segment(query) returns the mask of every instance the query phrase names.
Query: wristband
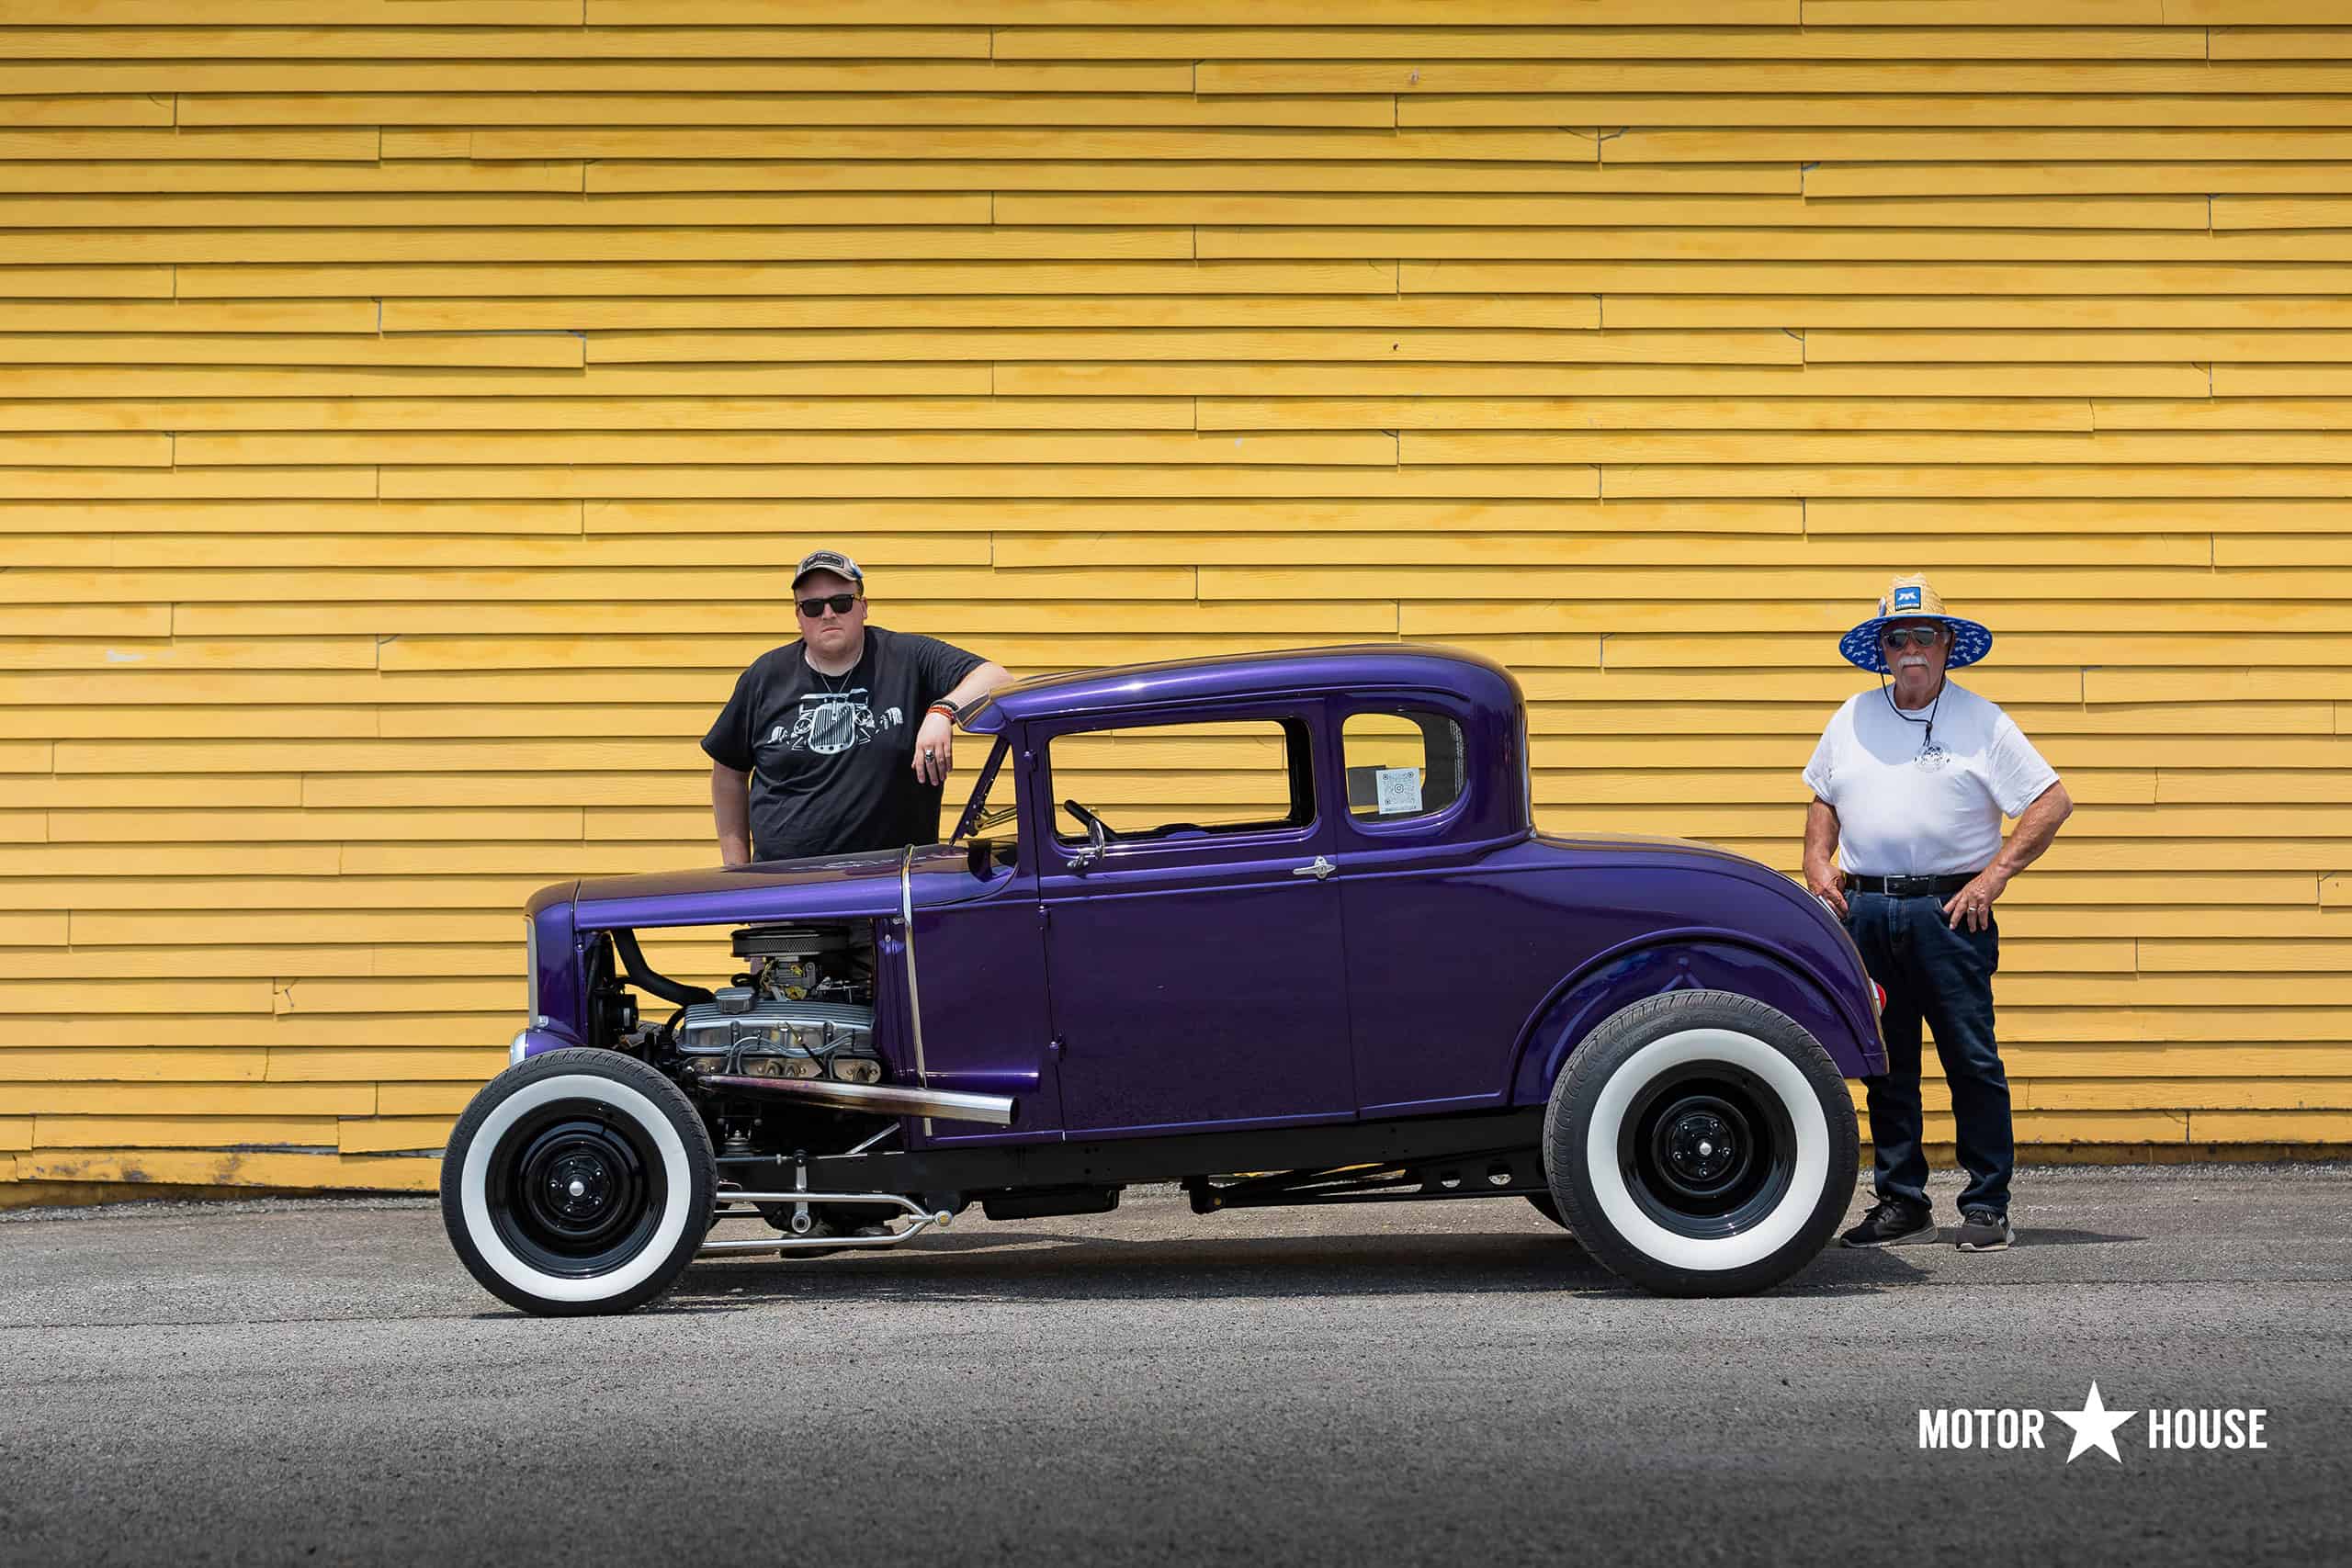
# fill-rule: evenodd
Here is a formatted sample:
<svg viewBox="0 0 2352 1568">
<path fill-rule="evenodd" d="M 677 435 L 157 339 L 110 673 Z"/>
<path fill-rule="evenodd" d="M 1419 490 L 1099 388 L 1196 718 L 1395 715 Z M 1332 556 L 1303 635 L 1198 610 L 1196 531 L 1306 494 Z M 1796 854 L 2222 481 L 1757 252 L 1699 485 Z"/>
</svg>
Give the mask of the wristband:
<svg viewBox="0 0 2352 1568">
<path fill-rule="evenodd" d="M 930 704 L 927 711 L 944 714 L 954 723 L 959 721 L 961 710 L 956 705 L 944 698 Z"/>
</svg>

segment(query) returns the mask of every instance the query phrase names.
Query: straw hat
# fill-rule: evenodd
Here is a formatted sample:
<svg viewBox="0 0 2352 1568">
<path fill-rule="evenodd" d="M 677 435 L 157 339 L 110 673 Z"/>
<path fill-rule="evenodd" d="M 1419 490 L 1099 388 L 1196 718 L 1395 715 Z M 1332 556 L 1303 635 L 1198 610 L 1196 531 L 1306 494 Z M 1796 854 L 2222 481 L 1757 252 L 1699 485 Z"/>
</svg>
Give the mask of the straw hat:
<svg viewBox="0 0 2352 1568">
<path fill-rule="evenodd" d="M 1953 643 L 1945 668 L 1956 669 L 1975 663 L 1986 656 L 1994 639 L 1984 625 L 1951 614 L 1923 574 L 1894 577 L 1876 605 L 1875 613 L 1840 638 L 1839 651 L 1849 661 L 1868 671 L 1888 674 L 1881 639 L 1882 628 L 1890 621 L 1941 620 L 1950 630 Z"/>
</svg>

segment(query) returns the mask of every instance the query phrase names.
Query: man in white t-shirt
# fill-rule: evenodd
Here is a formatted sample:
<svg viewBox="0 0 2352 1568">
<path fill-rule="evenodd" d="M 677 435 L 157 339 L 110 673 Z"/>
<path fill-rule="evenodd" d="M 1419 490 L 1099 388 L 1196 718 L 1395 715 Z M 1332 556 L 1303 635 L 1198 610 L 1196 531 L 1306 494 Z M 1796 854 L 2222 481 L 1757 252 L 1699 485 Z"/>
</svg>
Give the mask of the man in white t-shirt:
<svg viewBox="0 0 2352 1568">
<path fill-rule="evenodd" d="M 2046 851 L 2073 806 L 2059 777 L 1999 706 L 1948 680 L 1947 671 L 1981 660 L 1993 642 L 1984 626 L 1950 614 L 1924 576 L 1895 578 L 1875 612 L 1839 642 L 1848 660 L 1882 677 L 1881 688 L 1850 697 L 1831 719 L 1803 776 L 1815 795 L 1808 808 L 1803 868 L 1809 887 L 1843 918 L 1871 976 L 1887 993 L 1881 1023 L 1889 1055 L 1886 1074 L 1865 1079 L 1878 1201 L 1842 1239 L 1849 1247 L 1878 1247 L 1939 1240 L 1927 1191 L 1920 1075 L 1922 1021 L 1932 1031 L 1951 1095 L 1958 1158 L 1967 1172 L 1956 1243 L 1962 1251 L 2000 1250 L 2016 1239 L 2007 1213 L 2014 1150 L 2009 1091 L 1995 1037 L 1992 980 L 1998 964 L 1998 929 L 1992 909 L 2014 875 Z M 2018 822 L 2005 845 L 2000 831 L 2005 816 Z"/>
</svg>

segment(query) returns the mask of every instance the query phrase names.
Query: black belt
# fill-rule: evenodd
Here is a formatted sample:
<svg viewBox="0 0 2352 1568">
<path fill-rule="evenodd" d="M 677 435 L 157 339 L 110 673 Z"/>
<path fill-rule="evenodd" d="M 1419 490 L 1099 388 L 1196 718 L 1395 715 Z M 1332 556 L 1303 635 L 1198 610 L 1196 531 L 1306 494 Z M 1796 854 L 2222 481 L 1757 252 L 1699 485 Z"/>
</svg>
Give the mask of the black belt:
<svg viewBox="0 0 2352 1568">
<path fill-rule="evenodd" d="M 1947 899 L 1969 885 L 1977 874 L 1963 873 L 1941 876 L 1848 876 L 1844 890 L 1878 894 L 1897 897 L 1935 897 Z"/>
</svg>

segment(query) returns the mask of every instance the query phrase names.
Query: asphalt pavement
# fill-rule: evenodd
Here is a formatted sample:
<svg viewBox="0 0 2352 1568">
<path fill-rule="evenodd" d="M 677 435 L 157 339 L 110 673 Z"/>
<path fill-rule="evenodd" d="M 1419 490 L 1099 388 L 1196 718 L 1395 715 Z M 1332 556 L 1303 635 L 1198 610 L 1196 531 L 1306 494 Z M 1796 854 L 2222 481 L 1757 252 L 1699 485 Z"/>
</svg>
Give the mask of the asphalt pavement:
<svg viewBox="0 0 2352 1568">
<path fill-rule="evenodd" d="M 1172 1190 L 1135 1190 L 1114 1214 L 993 1224 L 977 1214 L 899 1253 L 698 1263 L 662 1304 L 621 1319 L 531 1320 L 481 1292 L 458 1265 L 429 1202 L 376 1199 L 141 1205 L 0 1215 L 0 1563 L 1666 1563 L 2348 1562 L 2352 1552 L 2352 1166 L 2044 1169 L 2019 1173 L 2017 1248 L 1976 1257 L 1942 1246 L 1826 1254 L 1776 1292 L 1736 1301 L 1666 1301 L 1628 1292 L 1518 1200 L 1242 1212 L 1196 1219 Z M 2140 1414 L 2075 1458 L 2061 1409 L 2098 1428 L 2091 1382 L 2109 1410 L 2260 1408 L 2262 1449 L 2157 1450 Z M 1985 1410 L 1996 1438 L 2040 1410 L 2042 1448 L 1922 1449 L 1921 1408 Z"/>
</svg>

